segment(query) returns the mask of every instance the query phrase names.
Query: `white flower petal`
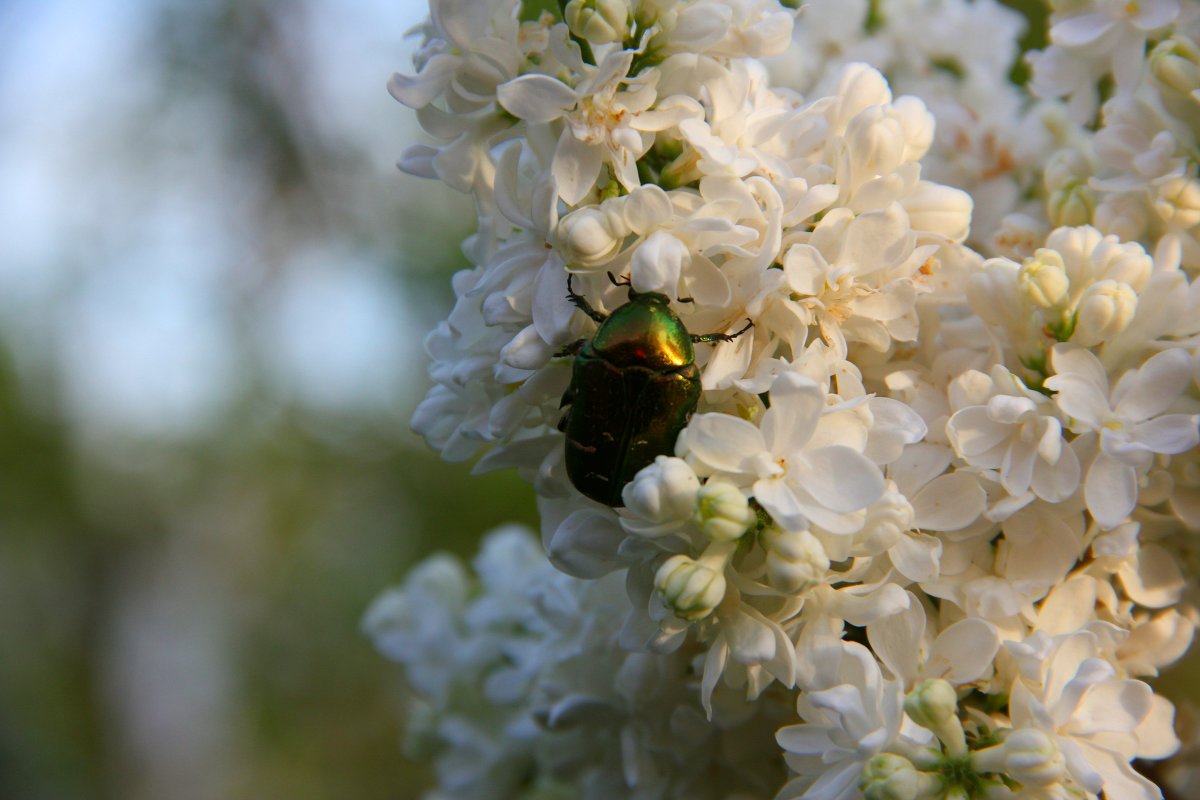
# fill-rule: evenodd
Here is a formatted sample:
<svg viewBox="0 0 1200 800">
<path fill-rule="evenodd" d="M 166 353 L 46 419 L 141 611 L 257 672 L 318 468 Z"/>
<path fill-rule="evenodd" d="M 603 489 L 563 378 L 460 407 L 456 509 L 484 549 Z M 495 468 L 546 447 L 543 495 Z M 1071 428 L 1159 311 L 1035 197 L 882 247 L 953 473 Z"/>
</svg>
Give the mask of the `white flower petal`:
<svg viewBox="0 0 1200 800">
<path fill-rule="evenodd" d="M 828 729 L 814 724 L 799 724 L 786 726 L 778 730 L 775 736 L 777 742 L 785 751 L 799 755 L 819 756 L 832 749 L 836 746 L 829 734 Z"/>
<path fill-rule="evenodd" d="M 758 480 L 753 486 L 753 496 L 771 516 L 777 524 L 786 530 L 795 531 L 808 529 L 810 523 L 806 507 L 800 504 L 796 496 L 782 478 Z"/>
<path fill-rule="evenodd" d="M 947 438 L 959 456 L 975 464 L 975 458 L 994 449 L 1010 436 L 1009 427 L 993 421 L 986 406 L 978 405 L 964 408 L 950 417 L 946 424 Z M 991 461 L 980 466 L 998 466 Z"/>
<path fill-rule="evenodd" d="M 1099 360 L 1090 350 L 1070 344 L 1056 344 L 1051 352 L 1051 365 L 1055 374 L 1076 374 L 1095 386 L 1100 393 L 1107 397 L 1109 384 L 1106 370 Z"/>
<path fill-rule="evenodd" d="M 821 388 L 809 379 L 793 372 L 781 373 L 772 386 L 770 392 L 771 406 L 764 414 L 762 422 L 762 435 L 770 451 L 778 456 L 784 456 L 800 451 L 811 438 L 824 408 L 825 396 Z"/>
<path fill-rule="evenodd" d="M 1040 498 L 1052 503 L 1062 502 L 1074 494 L 1078 488 L 1081 476 L 1081 465 L 1073 448 L 1068 445 L 1063 447 L 1057 462 L 1052 465 L 1040 458 L 1035 462 L 1033 476 L 1031 484 L 1033 492 Z"/>
<path fill-rule="evenodd" d="M 1138 758 L 1152 759 L 1161 759 L 1169 757 L 1179 750 L 1181 743 L 1174 731 L 1174 721 L 1175 709 L 1171 702 L 1163 696 L 1155 694 L 1151 699 L 1151 708 L 1136 730 L 1139 743 L 1137 754 Z"/>
<path fill-rule="evenodd" d="M 1152 692 L 1147 684 L 1134 680 L 1112 680 L 1092 687 L 1071 716 L 1071 732 L 1083 735 L 1108 732 L 1125 733 L 1134 731 L 1150 711 Z"/>
<path fill-rule="evenodd" d="M 1162 416 L 1134 426 L 1131 436 L 1133 443 L 1151 452 L 1165 454 L 1175 454 L 1182 453 L 1200 444 L 1200 416 L 1178 414 Z"/>
<path fill-rule="evenodd" d="M 428 105 L 445 89 L 463 59 L 459 56 L 444 53 L 435 55 L 426 62 L 420 74 L 416 76 L 409 76 L 398 73 L 394 74 L 389 81 L 387 88 L 392 97 L 401 103 L 411 108 L 417 109 Z"/>
<path fill-rule="evenodd" d="M 886 488 L 884 479 L 878 467 L 864 456 L 847 447 L 833 445 L 804 453 L 799 463 L 789 464 L 788 482 L 797 482 L 824 507 L 840 513 L 852 512 L 863 508 L 879 499 Z"/>
<path fill-rule="evenodd" d="M 992 668 L 992 662 L 1000 648 L 1000 637 L 994 626 L 982 619 L 966 619 L 949 626 L 938 635 L 932 646 L 923 671 L 926 676 L 942 677 L 956 685 L 971 683 L 989 674 Z"/>
<path fill-rule="evenodd" d="M 986 494 L 975 476 L 965 472 L 956 472 L 938 477 L 925 486 L 911 499 L 917 527 L 926 530 L 946 531 L 961 530 L 975 521 L 986 508 Z"/>
<path fill-rule="evenodd" d="M 1119 571 L 1118 575 L 1126 592 L 1135 603 L 1150 608 L 1164 608 L 1176 604 L 1186 585 L 1182 572 L 1174 557 L 1166 549 L 1154 544 L 1147 544 L 1142 546 L 1137 559 L 1137 569 L 1124 568 Z"/>
<path fill-rule="evenodd" d="M 552 535 L 547 554 L 551 562 L 559 569 L 573 576 L 592 579 L 601 577 L 622 566 L 617 554 L 619 545 L 624 538 L 624 532 L 612 514 L 588 509 L 573 512 L 558 527 Z"/>
<path fill-rule="evenodd" d="M 858 627 L 867 627 L 874 623 L 907 609 L 912 601 L 912 595 L 895 583 L 887 583 L 872 591 L 860 593 L 844 589 L 835 592 L 834 610 L 847 622 Z M 863 654 L 857 653 L 858 658 Z"/>
<path fill-rule="evenodd" d="M 943 543 L 936 537 L 924 534 L 910 534 L 901 536 L 888 552 L 894 566 L 903 576 L 914 582 L 922 582 L 932 580 L 938 576 L 941 555 L 943 551 Z"/>
<path fill-rule="evenodd" d="M 739 663 L 747 665 L 761 664 L 774 657 L 776 640 L 770 625 L 745 613 L 738 613 L 728 624 L 722 626 L 729 638 L 730 654 Z"/>
<path fill-rule="evenodd" d="M 1100 11 L 1095 11 L 1088 13 L 1081 13 L 1070 16 L 1055 22 L 1050 30 L 1051 40 L 1054 44 L 1070 47 L 1081 47 L 1092 43 L 1110 30 L 1113 24 L 1107 15 Z"/>
<path fill-rule="evenodd" d="M 639 245 L 634 252 L 631 265 L 631 276 L 633 288 L 639 292 L 661 292 L 673 298 L 677 296 L 677 290 L 683 269 L 689 258 L 688 248 L 680 240 L 662 229 L 654 232 Z"/>
<path fill-rule="evenodd" d="M 542 74 L 531 74 L 518 77 L 497 87 L 497 98 L 503 108 L 517 118 L 536 123 L 544 123 L 558 118 L 568 109 L 573 108 L 579 99 L 575 90 L 558 79 Z"/>
<path fill-rule="evenodd" d="M 910 595 L 910 604 L 908 608 L 873 625 L 868 626 L 867 633 L 871 647 L 882 663 L 907 687 L 915 680 L 919 669 L 926 625 L 926 614 L 920 602 Z"/>
<path fill-rule="evenodd" d="M 1162 352 L 1147 360 L 1137 372 L 1124 377 L 1113 393 L 1114 409 L 1117 414 L 1136 421 L 1146 420 L 1163 413 L 1182 393 L 1192 380 L 1192 360 L 1188 353 L 1180 349 L 1170 349 Z"/>
<path fill-rule="evenodd" d="M 1136 473 L 1134 469 L 1101 451 L 1097 453 L 1085 479 L 1084 494 L 1088 509 L 1103 529 L 1109 530 L 1124 522 L 1135 507 L 1138 493 Z"/>
<path fill-rule="evenodd" d="M 755 458 L 767 451 L 761 431 L 748 421 L 727 414 L 707 413 L 694 416 L 687 428 L 686 444 L 689 456 L 693 456 L 706 466 L 715 471 L 734 473 L 746 473 L 753 469 Z"/>
<path fill-rule="evenodd" d="M 862 771 L 862 761 L 850 760 L 845 763 L 824 770 L 818 779 L 803 795 L 805 800 L 844 800 L 855 796 L 855 790 Z"/>
<path fill-rule="evenodd" d="M 855 274 L 865 274 L 892 266 L 902 260 L 912 245 L 912 234 L 907 213 L 899 204 L 894 203 L 881 211 L 874 211 L 859 215 L 847 227 L 842 251 L 837 260 L 838 265 L 853 265 Z"/>
<path fill-rule="evenodd" d="M 1042 604 L 1039 610 L 1037 620 L 1037 629 L 1051 635 L 1073 633 L 1081 629 L 1094 618 L 1096 602 L 1096 580 L 1089 576 L 1077 576 L 1054 588 Z"/>
<path fill-rule="evenodd" d="M 1087 429 L 1098 429 L 1110 411 L 1108 398 L 1094 383 L 1077 374 L 1057 374 L 1045 380 L 1045 387 L 1056 392 L 1054 399 L 1063 412 L 1073 419 L 1083 423 Z"/>
<path fill-rule="evenodd" d="M 559 194 L 563 201 L 569 205 L 577 205 L 593 188 L 603 165 L 602 150 L 577 139 L 568 128 L 564 130 L 559 138 L 553 161 L 552 171 L 557 181 Z"/>
<path fill-rule="evenodd" d="M 534 282 L 533 324 L 539 336 L 548 343 L 562 344 L 571 338 L 571 319 L 575 309 L 570 303 L 563 302 L 567 287 L 567 274 L 562 268 L 561 263 L 556 257 L 547 259 L 538 272 Z"/>
</svg>

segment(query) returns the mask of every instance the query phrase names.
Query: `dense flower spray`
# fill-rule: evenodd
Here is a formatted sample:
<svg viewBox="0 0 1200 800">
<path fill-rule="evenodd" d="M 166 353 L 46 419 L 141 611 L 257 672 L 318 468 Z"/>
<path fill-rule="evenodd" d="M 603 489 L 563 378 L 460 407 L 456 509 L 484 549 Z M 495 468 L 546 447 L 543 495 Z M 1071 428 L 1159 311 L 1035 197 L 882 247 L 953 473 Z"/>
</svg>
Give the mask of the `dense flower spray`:
<svg viewBox="0 0 1200 800">
<path fill-rule="evenodd" d="M 1173 706 L 1144 682 L 1188 651 L 1198 614 L 1186 601 L 1200 526 L 1200 288 L 1200 185 L 1196 178 L 1200 108 L 1200 8 L 1177 1 L 1052 3 L 1048 48 L 1029 54 L 1029 89 L 1008 80 L 1024 18 L 990 0 L 810 0 L 797 10 L 773 0 L 571 0 L 555 8 L 516 0 L 433 0 L 413 74 L 393 77 L 390 92 L 413 110 L 437 144 L 410 146 L 400 166 L 474 196 L 479 216 L 451 314 L 427 339 L 434 385 L 412 424 L 445 458 L 522 471 L 538 489 L 542 542 L 510 529 L 490 536 L 469 575 L 456 561 L 435 557 L 370 609 L 365 626 L 386 654 L 402 663 L 419 701 L 409 735 L 439 766 L 435 798 L 988 798 L 1150 800 L 1162 792 L 1132 766 L 1177 752 Z M 569 287 L 604 314 L 634 291 L 664 293 L 689 331 L 746 332 L 732 340 L 696 345 L 702 398 L 675 445 L 627 483 L 617 510 L 586 499 L 566 479 L 560 403 L 571 377 L 571 343 L 591 336 L 596 323 L 567 299 Z M 1191 772 L 1170 771 L 1186 793 Z"/>
</svg>

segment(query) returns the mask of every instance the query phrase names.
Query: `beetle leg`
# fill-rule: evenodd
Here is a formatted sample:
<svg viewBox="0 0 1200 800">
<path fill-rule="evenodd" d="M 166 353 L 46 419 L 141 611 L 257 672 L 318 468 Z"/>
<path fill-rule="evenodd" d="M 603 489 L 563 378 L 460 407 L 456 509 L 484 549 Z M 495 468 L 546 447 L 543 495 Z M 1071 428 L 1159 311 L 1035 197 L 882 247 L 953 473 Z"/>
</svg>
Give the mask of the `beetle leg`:
<svg viewBox="0 0 1200 800">
<path fill-rule="evenodd" d="M 573 289 L 573 274 L 568 273 L 568 292 L 567 299 L 590 318 L 599 324 L 604 322 L 608 316 L 596 310 L 595 310 L 583 296 L 576 293 Z"/>
<path fill-rule="evenodd" d="M 569 344 L 564 346 L 554 353 L 555 357 L 575 356 L 579 353 L 586 341 L 585 339 L 579 339 Z"/>
<path fill-rule="evenodd" d="M 747 323 L 743 328 L 732 334 L 722 333 L 713 333 L 701 335 L 691 335 L 691 341 L 694 343 L 719 342 L 726 342 L 731 341 L 743 334 L 753 326 L 753 322 L 747 319 Z"/>
<path fill-rule="evenodd" d="M 618 279 L 613 272 L 609 271 L 607 274 L 610 281 L 614 286 L 622 287 L 620 286 L 628 287 L 628 297 L 631 301 L 639 294 L 632 286 L 631 278 L 623 275 Z"/>
</svg>

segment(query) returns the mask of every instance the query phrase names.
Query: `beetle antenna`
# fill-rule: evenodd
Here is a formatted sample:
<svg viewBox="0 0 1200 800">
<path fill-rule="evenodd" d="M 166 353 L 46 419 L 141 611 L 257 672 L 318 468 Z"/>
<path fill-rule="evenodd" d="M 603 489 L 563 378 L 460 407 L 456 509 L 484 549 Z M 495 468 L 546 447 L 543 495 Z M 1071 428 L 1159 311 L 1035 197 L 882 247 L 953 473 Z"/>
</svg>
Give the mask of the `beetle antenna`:
<svg viewBox="0 0 1200 800">
<path fill-rule="evenodd" d="M 600 312 L 590 305 L 586 298 L 574 291 L 573 286 L 574 273 L 568 273 L 567 288 L 568 293 L 567 298 L 570 302 L 582 311 L 590 318 L 599 324 L 602 323 L 607 319 L 607 315 Z"/>
<path fill-rule="evenodd" d="M 623 275 L 618 279 L 610 270 L 607 274 L 614 286 L 624 286 L 628 287 L 628 298 L 632 300 L 639 294 L 633 288 L 630 278 Z"/>
<path fill-rule="evenodd" d="M 701 335 L 691 335 L 692 343 L 723 342 L 732 341 L 746 332 L 754 325 L 753 321 L 747 319 L 747 324 L 735 333 L 729 334 L 721 332 Z"/>
<path fill-rule="evenodd" d="M 695 302 L 693 297 L 687 296 L 689 297 L 678 297 L 676 302 L 691 304 Z"/>
</svg>

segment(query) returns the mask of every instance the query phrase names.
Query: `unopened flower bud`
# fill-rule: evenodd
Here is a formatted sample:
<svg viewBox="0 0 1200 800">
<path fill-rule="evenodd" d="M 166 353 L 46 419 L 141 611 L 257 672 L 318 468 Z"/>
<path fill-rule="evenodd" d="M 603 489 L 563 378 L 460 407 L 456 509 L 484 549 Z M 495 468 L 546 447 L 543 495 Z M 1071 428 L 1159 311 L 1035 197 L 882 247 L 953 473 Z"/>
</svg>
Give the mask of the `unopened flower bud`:
<svg viewBox="0 0 1200 800">
<path fill-rule="evenodd" d="M 905 709 L 909 717 L 920 726 L 932 729 L 957 714 L 958 696 L 952 685 L 944 679 L 928 679 L 917 685 L 905 700 Z"/>
<path fill-rule="evenodd" d="M 1021 268 L 1018 277 L 1018 283 L 1023 296 L 1039 308 L 1048 310 L 1059 307 L 1067 300 L 1070 284 L 1061 255 L 1056 251 L 1043 248 L 1037 250 L 1033 258 L 1029 259 Z"/>
<path fill-rule="evenodd" d="M 809 531 L 788 531 L 772 526 L 763 531 L 762 542 L 767 551 L 766 562 L 766 575 L 768 584 L 779 591 L 791 594 L 803 592 L 822 582 L 828 574 L 830 562 L 820 541 Z"/>
<path fill-rule="evenodd" d="M 556 231 L 557 244 L 563 259 L 569 267 L 594 267 L 604 265 L 618 252 L 628 233 L 621 216 L 602 206 L 588 206 L 570 213 L 559 222 Z"/>
<path fill-rule="evenodd" d="M 705 535 L 712 541 L 732 541 L 741 537 L 755 522 L 757 517 L 743 493 L 735 486 L 727 482 L 715 480 L 707 483 L 701 488 L 696 498 L 695 518 Z"/>
<path fill-rule="evenodd" d="M 883 753 L 870 758 L 864 766 L 860 778 L 859 787 L 865 800 L 922 800 L 938 796 L 939 782 L 934 775 L 918 771 L 908 759 L 892 753 Z"/>
<path fill-rule="evenodd" d="M 1158 196 L 1154 203 L 1154 209 L 1165 224 L 1178 230 L 1188 229 L 1200 223 L 1200 182 L 1194 179 L 1178 176 L 1164 181 L 1157 186 Z"/>
<path fill-rule="evenodd" d="M 926 680 L 916 686 L 905 698 L 904 707 L 907 714 L 915 723 L 935 733 L 950 755 L 957 756 L 966 752 L 965 736 L 961 722 L 957 716 L 957 694 L 954 688 L 948 681 L 939 678 Z"/>
<path fill-rule="evenodd" d="M 676 531 L 691 518 L 700 486 L 699 480 L 689 465 L 680 458 L 659 455 L 653 463 L 640 470 L 623 489 L 622 498 L 628 513 L 622 516 L 622 525 L 632 533 L 645 536 L 657 536 Z"/>
<path fill-rule="evenodd" d="M 1047 192 L 1054 192 L 1065 188 L 1069 185 L 1083 183 L 1090 177 L 1092 170 L 1087 158 L 1083 153 L 1073 149 L 1058 150 L 1048 161 L 1043 171 L 1043 182 Z"/>
<path fill-rule="evenodd" d="M 1084 182 L 1068 182 L 1061 188 L 1051 193 L 1048 202 L 1047 212 L 1052 224 L 1057 227 L 1075 227 L 1091 224 L 1096 204 L 1094 193 Z"/>
<path fill-rule="evenodd" d="M 1200 48 L 1188 38 L 1176 35 L 1159 43 L 1152 51 L 1149 57 L 1150 69 L 1155 78 L 1166 86 L 1185 95 L 1192 96 L 1193 92 L 1200 90 Z"/>
<path fill-rule="evenodd" d="M 1065 759 L 1054 739 L 1041 730 L 1029 728 L 1018 731 L 1008 737 L 1003 745 L 1007 755 L 1006 764 L 1006 773 L 1021 784 L 1028 785 L 1046 786 L 1063 780 L 1067 774 Z"/>
<path fill-rule="evenodd" d="M 629 34 L 630 7 L 627 0 L 570 0 L 565 9 L 564 18 L 570 30 L 573 34 L 590 42 L 599 44 L 623 41 Z"/>
<path fill-rule="evenodd" d="M 689 620 L 697 620 L 710 615 L 725 596 L 726 584 L 723 572 L 683 555 L 674 555 L 661 565 L 655 577 L 655 586 L 665 605 L 681 618 Z"/>
<path fill-rule="evenodd" d="M 1126 284 L 1111 280 L 1103 280 L 1089 286 L 1080 299 L 1077 308 L 1077 321 L 1070 341 L 1085 347 L 1092 347 L 1110 339 L 1125 329 L 1133 318 L 1138 302 L 1137 294 Z"/>
</svg>

